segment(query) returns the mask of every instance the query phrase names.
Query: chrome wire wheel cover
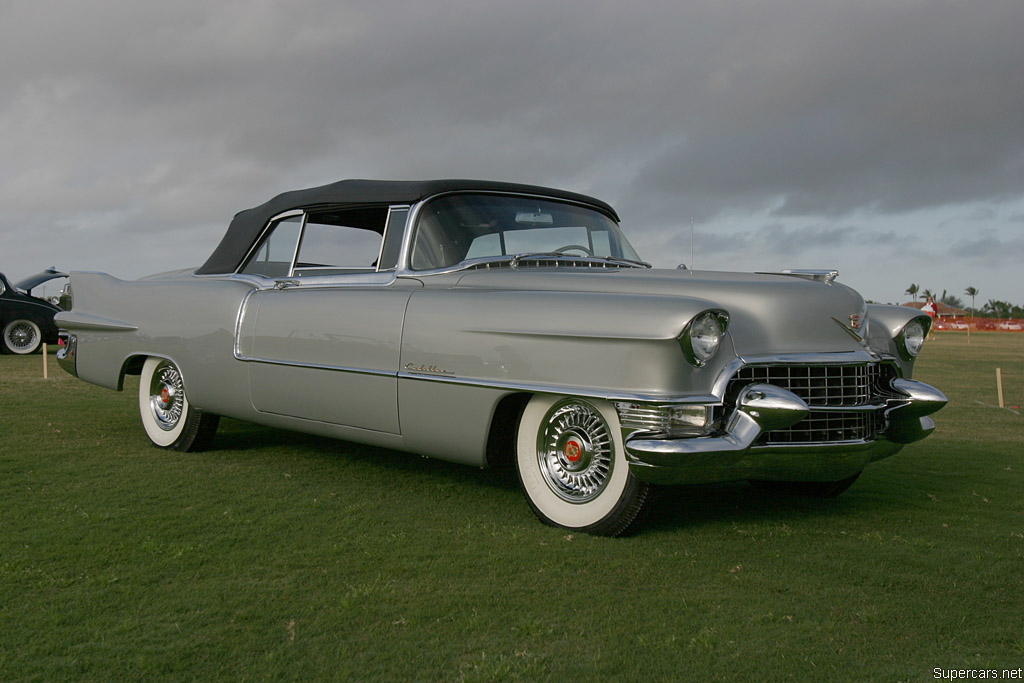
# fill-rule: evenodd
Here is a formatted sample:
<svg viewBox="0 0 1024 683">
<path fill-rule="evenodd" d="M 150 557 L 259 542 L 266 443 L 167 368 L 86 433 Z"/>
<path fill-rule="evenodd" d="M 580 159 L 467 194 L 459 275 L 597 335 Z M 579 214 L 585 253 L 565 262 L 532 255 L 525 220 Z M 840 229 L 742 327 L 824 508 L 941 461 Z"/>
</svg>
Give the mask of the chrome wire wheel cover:
<svg viewBox="0 0 1024 683">
<path fill-rule="evenodd" d="M 23 352 L 30 349 L 34 350 L 35 347 L 38 343 L 38 335 L 37 328 L 31 323 L 22 319 L 8 325 L 5 334 L 8 346 L 17 353 Z"/>
<path fill-rule="evenodd" d="M 176 427 L 182 415 L 185 394 L 180 373 L 174 365 L 166 360 L 159 364 L 152 377 L 149 390 L 150 399 L 149 404 L 157 425 L 164 431 L 171 431 Z"/>
<path fill-rule="evenodd" d="M 614 459 L 611 434 L 608 425 L 598 410 L 587 402 L 575 399 L 570 399 L 555 404 L 548 412 L 538 433 L 537 454 L 540 470 L 546 483 L 559 498 L 572 503 L 584 503 L 594 499 L 602 492 L 610 480 Z"/>
</svg>

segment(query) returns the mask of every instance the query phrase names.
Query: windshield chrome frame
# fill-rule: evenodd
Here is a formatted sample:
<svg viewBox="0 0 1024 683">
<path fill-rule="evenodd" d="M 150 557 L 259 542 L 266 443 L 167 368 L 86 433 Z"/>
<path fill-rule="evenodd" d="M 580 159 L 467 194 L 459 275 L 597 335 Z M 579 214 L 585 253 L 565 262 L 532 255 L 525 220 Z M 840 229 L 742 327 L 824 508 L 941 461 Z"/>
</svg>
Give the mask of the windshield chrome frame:
<svg viewBox="0 0 1024 683">
<path fill-rule="evenodd" d="M 479 190 L 457 190 L 435 194 L 418 201 L 412 206 L 407 220 L 405 234 L 396 272 L 398 276 L 413 278 L 451 273 L 469 269 L 478 264 L 490 262 L 500 262 L 512 260 L 517 255 L 513 254 L 466 259 L 450 266 L 435 269 L 415 270 L 411 268 L 412 247 L 421 211 L 426 204 L 443 197 L 454 195 L 476 195 L 514 197 L 540 200 L 585 208 L 594 211 L 607 218 L 621 231 L 620 223 L 611 215 L 593 204 L 554 197 L 542 194 Z M 620 236 L 632 247 L 625 235 Z"/>
</svg>

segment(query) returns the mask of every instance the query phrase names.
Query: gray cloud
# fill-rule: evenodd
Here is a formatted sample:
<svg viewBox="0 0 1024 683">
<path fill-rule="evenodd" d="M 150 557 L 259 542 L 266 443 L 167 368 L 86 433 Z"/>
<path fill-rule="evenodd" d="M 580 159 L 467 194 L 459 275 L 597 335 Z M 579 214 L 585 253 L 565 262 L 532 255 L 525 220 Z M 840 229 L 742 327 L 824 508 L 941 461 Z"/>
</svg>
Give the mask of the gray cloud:
<svg viewBox="0 0 1024 683">
<path fill-rule="evenodd" d="M 1018 0 L 973 3 L 917 0 L 820 3 L 806 0 L 734 4 L 711 1 L 617 3 L 570 2 L 330 2 L 323 0 L 148 3 L 56 0 L 48 3 L 6 3 L 0 30 L 0 133 L 6 154 L 0 161 L 0 248 L 20 261 L 109 270 L 130 262 L 129 275 L 202 261 L 233 214 L 281 191 L 347 177 L 407 178 L 457 176 L 533 182 L 593 193 L 616 204 L 637 241 L 657 245 L 680 240 L 678 226 L 693 216 L 703 222 L 766 214 L 777 228 L 707 231 L 725 253 L 739 243 L 769 253 L 810 248 L 856 250 L 876 239 L 899 247 L 920 229 L 909 224 L 850 237 L 859 215 L 892 215 L 961 204 L 989 205 L 1024 198 L 1024 41 L 1018 40 L 1024 7 Z M 50 236 L 45 245 L 27 244 L 11 235 L 27 230 Z"/>
<path fill-rule="evenodd" d="M 893 213 L 974 200 L 1019 197 L 1024 186 L 1024 83 L 1018 66 L 1024 59 L 1024 44 L 1016 38 L 1013 26 L 1024 19 L 1024 6 L 1010 2 L 977 4 L 908 2 L 895 4 L 858 3 L 776 4 L 755 6 L 739 20 L 758 27 L 756 37 L 741 30 L 725 32 L 725 44 L 712 52 L 709 62 L 722 62 L 707 80 L 688 83 L 690 96 L 704 101 L 681 117 L 680 138 L 648 164 L 637 177 L 635 190 L 653 197 L 671 196 L 698 206 L 708 215 L 739 206 L 758 208 L 772 206 L 778 214 L 840 214 L 859 209 Z"/>
<path fill-rule="evenodd" d="M 725 233 L 699 233 L 699 244 L 702 252 L 717 260 L 738 252 L 753 253 L 769 256 L 799 257 L 810 252 L 837 252 L 846 248 L 862 249 L 867 247 L 891 250 L 911 247 L 914 242 L 913 238 L 898 235 L 891 231 L 870 230 L 852 226 L 813 225 L 793 228 L 780 223 L 773 223 L 756 229 Z M 689 230 L 675 232 L 665 243 L 666 247 L 673 249 L 674 253 L 685 253 L 689 247 Z"/>
<path fill-rule="evenodd" d="M 1024 250 L 1024 236 L 1016 236 L 1008 238 L 1001 236 L 993 229 L 986 229 L 970 237 L 958 240 L 949 246 L 946 255 L 950 257 L 967 258 L 980 262 L 987 265 L 1012 264 L 1019 267 Z"/>
</svg>

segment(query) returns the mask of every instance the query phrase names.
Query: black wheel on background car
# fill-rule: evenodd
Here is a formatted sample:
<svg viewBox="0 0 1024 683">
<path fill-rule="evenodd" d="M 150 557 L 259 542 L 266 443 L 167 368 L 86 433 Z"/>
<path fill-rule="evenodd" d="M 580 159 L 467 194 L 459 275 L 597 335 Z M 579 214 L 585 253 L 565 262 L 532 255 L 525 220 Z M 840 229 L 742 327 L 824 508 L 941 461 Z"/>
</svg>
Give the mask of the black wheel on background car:
<svg viewBox="0 0 1024 683">
<path fill-rule="evenodd" d="M 753 480 L 749 482 L 757 488 L 768 492 L 789 495 L 795 495 L 816 498 L 831 498 L 836 497 L 845 491 L 857 480 L 861 473 L 857 473 L 847 478 L 836 481 L 777 481 Z"/>
<path fill-rule="evenodd" d="M 142 422 L 146 432 L 153 444 L 159 447 L 183 451 L 201 451 L 208 447 L 216 431 L 220 416 L 200 411 L 189 404 L 180 371 L 174 363 L 163 358 L 149 357 L 145 362 L 140 376 L 139 395 L 139 405 Z"/>
<path fill-rule="evenodd" d="M 517 474 L 530 506 L 541 521 L 551 525 L 596 535 L 615 536 L 626 532 L 636 520 L 648 496 L 649 485 L 634 478 L 627 465 L 617 416 L 613 407 L 608 402 L 549 396 L 535 396 L 526 407 L 521 417 L 517 436 L 516 463 Z"/>
<path fill-rule="evenodd" d="M 5 350 L 15 354 L 30 354 L 35 352 L 40 346 L 42 342 L 42 333 L 37 323 L 24 319 L 17 319 L 6 324 L 3 329 L 2 343 Z"/>
</svg>

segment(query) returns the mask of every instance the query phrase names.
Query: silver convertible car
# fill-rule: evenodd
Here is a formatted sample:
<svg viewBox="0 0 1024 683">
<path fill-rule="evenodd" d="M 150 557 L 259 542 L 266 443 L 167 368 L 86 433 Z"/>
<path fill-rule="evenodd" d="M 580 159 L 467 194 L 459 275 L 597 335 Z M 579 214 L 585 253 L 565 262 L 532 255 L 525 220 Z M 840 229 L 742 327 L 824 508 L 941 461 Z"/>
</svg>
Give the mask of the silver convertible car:
<svg viewBox="0 0 1024 683">
<path fill-rule="evenodd" d="M 58 358 L 67 371 L 88 382 L 120 391 L 126 374 L 140 375 L 139 407 L 145 432 L 157 447 L 199 451 L 210 446 L 220 416 L 422 454 L 479 467 L 513 463 L 530 507 L 545 523 L 593 534 L 618 535 L 634 525 L 653 485 L 747 480 L 766 488 L 818 496 L 835 496 L 851 484 L 866 465 L 930 434 L 935 424 L 927 416 L 947 403 L 941 391 L 909 378 L 931 321 L 911 307 L 867 305 L 858 293 L 837 282 L 834 270 L 752 274 L 654 269 L 640 259 L 619 229 L 617 213 L 607 203 L 579 194 L 526 185 L 462 180 L 411 182 L 348 180 L 285 194 L 235 216 L 218 247 L 203 266 L 126 282 L 102 273 L 72 272 L 72 309 L 56 316 L 64 343 Z"/>
</svg>

